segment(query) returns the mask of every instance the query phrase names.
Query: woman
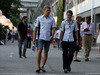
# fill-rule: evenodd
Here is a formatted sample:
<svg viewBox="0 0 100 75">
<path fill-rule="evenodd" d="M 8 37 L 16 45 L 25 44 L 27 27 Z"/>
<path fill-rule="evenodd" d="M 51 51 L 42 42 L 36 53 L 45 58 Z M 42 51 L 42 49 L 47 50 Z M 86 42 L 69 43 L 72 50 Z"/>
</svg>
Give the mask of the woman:
<svg viewBox="0 0 100 75">
<path fill-rule="evenodd" d="M 27 35 L 28 39 L 27 44 L 27 48 L 31 48 L 31 38 L 32 32 L 31 27 L 30 25 L 27 31 Z"/>
<path fill-rule="evenodd" d="M 61 29 L 60 38 L 60 44 L 59 42 L 60 46 L 62 42 L 63 56 L 63 65 L 64 73 L 67 73 L 69 71 L 70 73 L 71 70 L 71 66 L 70 68 L 73 59 L 74 53 L 74 46 L 75 46 L 73 34 L 74 29 L 75 29 L 76 37 L 76 41 L 77 39 L 76 45 L 78 45 L 78 38 L 79 40 L 78 35 L 78 30 L 80 29 L 78 29 L 76 21 L 72 20 L 73 12 L 69 10 L 68 12 L 67 10 L 66 16 L 67 14 L 67 19 L 63 21 L 62 22 L 61 27 L 60 31 Z"/>
<path fill-rule="evenodd" d="M 99 47 L 99 54 L 98 54 L 100 57 L 100 25 L 99 23 L 99 27 L 97 31 L 97 43 Z"/>
</svg>

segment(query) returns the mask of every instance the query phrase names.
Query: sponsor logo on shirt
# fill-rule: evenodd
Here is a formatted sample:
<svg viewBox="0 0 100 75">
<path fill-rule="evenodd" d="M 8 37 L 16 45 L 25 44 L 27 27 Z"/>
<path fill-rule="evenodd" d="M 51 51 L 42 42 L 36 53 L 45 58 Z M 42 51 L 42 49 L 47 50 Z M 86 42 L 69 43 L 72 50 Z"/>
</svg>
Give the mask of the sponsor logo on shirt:
<svg viewBox="0 0 100 75">
<path fill-rule="evenodd" d="M 44 18 L 41 18 L 41 20 L 44 20 Z"/>
</svg>

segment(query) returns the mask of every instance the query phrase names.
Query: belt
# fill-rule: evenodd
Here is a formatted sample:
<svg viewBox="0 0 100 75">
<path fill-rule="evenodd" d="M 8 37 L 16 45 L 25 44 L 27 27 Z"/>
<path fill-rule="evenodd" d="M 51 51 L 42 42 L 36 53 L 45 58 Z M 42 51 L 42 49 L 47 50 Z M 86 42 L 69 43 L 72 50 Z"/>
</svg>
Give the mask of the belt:
<svg viewBox="0 0 100 75">
<path fill-rule="evenodd" d="M 84 35 L 91 36 L 92 36 L 92 34 L 86 34 Z"/>
</svg>

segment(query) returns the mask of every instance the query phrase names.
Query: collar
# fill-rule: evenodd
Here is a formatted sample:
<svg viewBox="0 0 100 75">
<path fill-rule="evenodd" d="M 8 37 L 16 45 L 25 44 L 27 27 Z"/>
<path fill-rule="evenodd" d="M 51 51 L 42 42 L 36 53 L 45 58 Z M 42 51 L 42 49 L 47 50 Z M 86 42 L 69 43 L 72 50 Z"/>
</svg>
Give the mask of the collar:
<svg viewBox="0 0 100 75">
<path fill-rule="evenodd" d="M 73 20 L 74 21 L 72 18 L 70 24 L 73 24 Z M 69 23 L 68 20 L 67 19 L 64 21 L 67 21 L 67 23 Z"/>
<path fill-rule="evenodd" d="M 43 19 L 45 16 L 46 15 L 42 15 Z M 46 17 L 49 18 L 50 18 L 50 16 Z"/>
</svg>

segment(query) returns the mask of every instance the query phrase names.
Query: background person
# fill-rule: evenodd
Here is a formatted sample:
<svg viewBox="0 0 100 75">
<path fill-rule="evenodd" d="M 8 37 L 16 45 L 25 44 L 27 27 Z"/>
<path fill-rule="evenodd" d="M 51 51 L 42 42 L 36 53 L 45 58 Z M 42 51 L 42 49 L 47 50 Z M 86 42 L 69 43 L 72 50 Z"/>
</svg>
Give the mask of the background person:
<svg viewBox="0 0 100 75">
<path fill-rule="evenodd" d="M 76 47 L 75 48 L 74 59 L 75 62 L 81 62 L 81 60 L 77 59 L 77 56 L 80 49 L 80 44 L 81 40 L 80 33 L 80 23 L 82 18 L 80 17 L 82 16 L 77 16 L 76 20 L 78 27 L 79 31 L 78 29 L 78 36 L 79 40 L 78 38 L 79 44 L 74 46 Z M 76 38 L 75 33 L 75 32 L 74 30 L 74 37 L 75 45 L 77 40 Z"/>
<path fill-rule="evenodd" d="M 99 23 L 99 27 L 97 31 L 97 39 L 96 43 L 98 44 L 99 50 L 98 56 L 100 56 L 100 25 Z"/>
<path fill-rule="evenodd" d="M 83 32 L 83 37 L 82 38 L 83 42 L 82 40 L 83 46 L 83 48 L 85 61 L 89 61 L 89 57 L 88 59 L 90 53 L 92 44 L 93 42 L 93 38 L 96 39 L 96 37 L 95 28 L 93 23 L 91 23 L 91 19 L 92 18 L 88 17 L 86 18 L 86 22 L 83 22 L 81 26 L 81 32 Z"/>
<path fill-rule="evenodd" d="M 15 31 L 13 26 L 12 29 L 12 33 L 11 31 L 12 35 L 12 43 L 14 43 L 15 37 Z"/>
<path fill-rule="evenodd" d="M 21 19 L 23 20 L 19 23 L 18 28 L 18 40 L 19 54 L 19 58 L 22 58 L 22 46 L 24 43 L 23 53 L 23 57 L 26 58 L 26 54 L 27 44 L 27 25 L 28 27 L 27 22 L 27 17 L 25 16 Z"/>
<path fill-rule="evenodd" d="M 31 48 L 31 39 L 32 33 L 31 26 L 29 26 L 27 32 L 27 38 L 28 36 L 27 44 L 27 48 Z"/>
</svg>

